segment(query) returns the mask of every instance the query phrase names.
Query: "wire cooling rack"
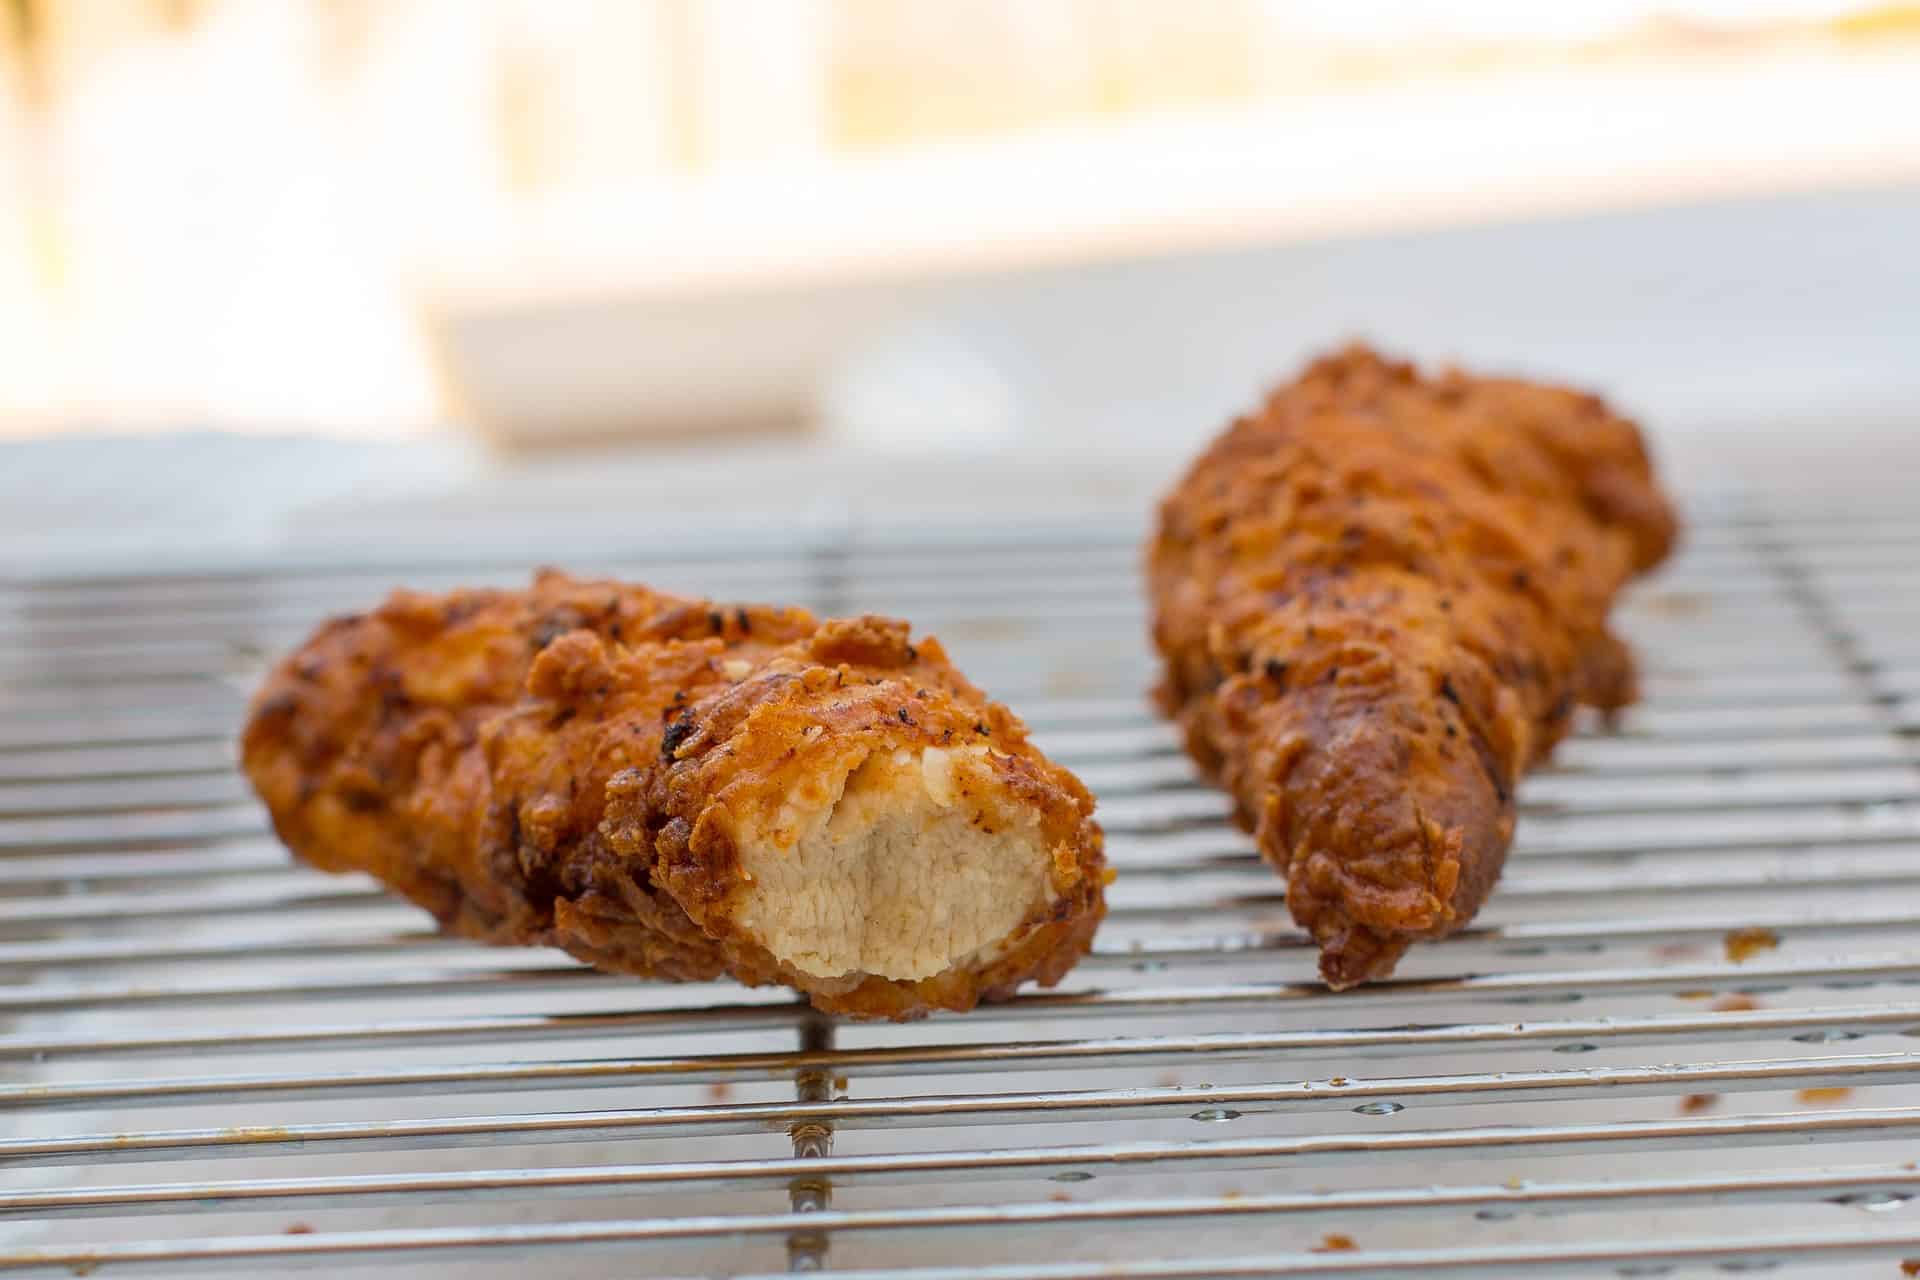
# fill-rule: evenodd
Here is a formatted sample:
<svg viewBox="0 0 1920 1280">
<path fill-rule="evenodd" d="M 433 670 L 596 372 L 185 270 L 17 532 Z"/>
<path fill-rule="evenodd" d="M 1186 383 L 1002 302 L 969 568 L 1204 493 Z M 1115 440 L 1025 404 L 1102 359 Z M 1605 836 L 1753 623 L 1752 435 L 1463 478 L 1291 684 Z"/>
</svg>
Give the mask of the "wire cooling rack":
<svg viewBox="0 0 1920 1280">
<path fill-rule="evenodd" d="M 1415 950 L 1394 981 L 1335 996 L 1312 982 L 1313 953 L 1287 919 L 1280 889 L 1142 698 L 1151 673 L 1136 571 L 1139 528 L 1094 519 L 998 528 L 799 529 L 718 546 L 653 541 L 568 562 L 701 594 L 897 613 L 942 636 L 971 676 L 1025 715 L 1042 745 L 1095 789 L 1119 877 L 1096 952 L 1059 988 L 971 1014 L 903 1026 L 831 1023 L 776 990 L 652 985 L 595 974 L 552 952 L 487 949 L 434 936 L 422 915 L 361 878 L 330 878 L 289 864 L 232 766 L 232 739 L 261 664 L 327 613 L 363 607 L 392 586 L 519 581 L 526 565 L 384 556 L 348 567 L 229 564 L 170 576 L 12 578 L 0 597 L 0 1274 L 270 1275 L 367 1267 L 388 1275 L 581 1277 L 900 1269 L 920 1277 L 1488 1274 L 1709 1275 L 1746 1271 L 1895 1277 L 1920 1248 L 1920 699 L 1920 515 L 1895 509 L 1822 511 L 1745 502 L 1699 512 L 1684 555 L 1622 610 L 1646 669 L 1646 700 L 1609 728 L 1591 724 L 1524 788 L 1519 843 L 1493 904 L 1456 940 Z"/>
</svg>

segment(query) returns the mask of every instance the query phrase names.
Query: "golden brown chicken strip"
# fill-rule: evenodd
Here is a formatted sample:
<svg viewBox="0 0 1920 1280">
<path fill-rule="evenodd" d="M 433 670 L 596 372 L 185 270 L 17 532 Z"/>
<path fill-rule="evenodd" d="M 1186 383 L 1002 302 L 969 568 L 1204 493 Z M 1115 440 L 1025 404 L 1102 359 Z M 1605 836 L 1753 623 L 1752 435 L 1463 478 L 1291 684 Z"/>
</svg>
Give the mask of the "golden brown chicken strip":
<svg viewBox="0 0 1920 1280">
<path fill-rule="evenodd" d="M 1577 701 L 1613 709 L 1633 699 L 1631 656 L 1606 627 L 1607 610 L 1621 586 L 1665 557 L 1676 535 L 1676 515 L 1655 485 L 1639 431 L 1590 394 L 1450 371 L 1434 378 L 1358 347 L 1319 361 L 1217 439 L 1164 501 L 1148 560 L 1156 642 L 1166 661 L 1160 703 L 1183 726 L 1193 757 L 1233 796 L 1238 820 L 1255 834 L 1263 856 L 1286 876 L 1290 913 L 1320 944 L 1322 977 L 1337 989 L 1387 975 L 1413 939 L 1443 936 L 1471 921 L 1496 880 L 1515 829 L 1514 785 L 1566 732 Z"/>
<path fill-rule="evenodd" d="M 1104 858 L 1088 792 L 1030 744 L 1020 721 L 964 680 L 933 638 L 911 643 L 906 623 L 874 617 L 822 622 L 802 610 L 724 606 L 544 571 L 528 591 L 398 592 L 371 614 L 332 620 L 276 668 L 258 695 L 243 740 L 243 763 L 283 839 L 299 857 L 327 871 L 367 871 L 432 912 L 446 929 L 497 943 L 552 943 L 601 968 L 656 978 L 790 984 L 824 1011 L 900 1019 L 1003 997 L 1027 979 L 1053 984 L 1084 954 L 1103 912 Z"/>
</svg>

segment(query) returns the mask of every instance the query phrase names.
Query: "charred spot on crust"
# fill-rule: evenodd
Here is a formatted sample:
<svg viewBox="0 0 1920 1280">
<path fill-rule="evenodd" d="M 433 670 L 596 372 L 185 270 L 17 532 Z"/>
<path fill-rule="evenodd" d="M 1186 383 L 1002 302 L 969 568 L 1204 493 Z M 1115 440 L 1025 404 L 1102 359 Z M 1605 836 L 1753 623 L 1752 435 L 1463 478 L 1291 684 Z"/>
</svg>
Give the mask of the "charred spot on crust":
<svg viewBox="0 0 1920 1280">
<path fill-rule="evenodd" d="M 911 726 L 916 723 L 912 718 L 908 711 L 904 706 L 897 710 L 896 715 L 899 721 L 904 724 Z"/>
<path fill-rule="evenodd" d="M 255 715 L 259 718 L 280 718 L 292 715 L 297 708 L 298 700 L 291 691 L 282 690 L 271 695 L 261 703 Z"/>
<path fill-rule="evenodd" d="M 662 757 L 671 760 L 679 747 L 696 731 L 691 713 L 684 713 L 669 725 L 662 738 Z"/>
<path fill-rule="evenodd" d="M 346 790 L 341 793 L 342 803 L 352 812 L 359 814 L 368 814 L 378 812 L 385 808 L 385 797 L 377 790 L 355 788 Z"/>
<path fill-rule="evenodd" d="M 577 611 L 569 608 L 555 610 L 541 618 L 532 636 L 532 646 L 536 651 L 543 650 L 561 636 L 581 627 L 583 620 Z"/>
<path fill-rule="evenodd" d="M 1270 658 L 1265 661 L 1263 670 L 1267 679 L 1277 686 L 1283 686 L 1287 672 L 1287 662 Z"/>
<path fill-rule="evenodd" d="M 750 634 L 752 629 L 750 616 L 744 607 L 737 607 L 734 615 L 737 626 L 743 634 Z"/>
<path fill-rule="evenodd" d="M 413 709 L 413 701 L 403 690 L 396 688 L 382 689 L 379 696 L 379 720 L 382 725 L 389 725 Z"/>
<path fill-rule="evenodd" d="M 1508 805 L 1511 799 L 1510 788 L 1504 776 L 1503 772 L 1497 764 L 1488 761 L 1486 772 L 1502 807 Z"/>
<path fill-rule="evenodd" d="M 1450 676 L 1443 676 L 1439 685 L 1439 691 L 1441 696 L 1458 707 L 1461 705 L 1460 699 L 1451 681 Z"/>
<path fill-rule="evenodd" d="M 1465 721 L 1469 742 L 1475 752 L 1484 773 L 1493 789 L 1500 805 L 1504 808 L 1511 802 L 1511 791 L 1508 779 L 1497 754 L 1482 728 L 1469 717 Z"/>
<path fill-rule="evenodd" d="M 710 610 L 707 614 L 708 625 L 712 633 L 716 635 L 722 634 L 725 629 L 725 619 L 723 614 L 716 610 Z"/>
</svg>

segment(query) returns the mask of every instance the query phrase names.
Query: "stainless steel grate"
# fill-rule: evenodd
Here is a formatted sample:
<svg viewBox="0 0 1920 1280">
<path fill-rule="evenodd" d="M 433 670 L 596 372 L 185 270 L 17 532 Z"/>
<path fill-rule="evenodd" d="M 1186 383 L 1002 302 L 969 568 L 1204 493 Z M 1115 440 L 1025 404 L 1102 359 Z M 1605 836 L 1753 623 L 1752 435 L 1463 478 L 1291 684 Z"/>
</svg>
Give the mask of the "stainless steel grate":
<svg viewBox="0 0 1920 1280">
<path fill-rule="evenodd" d="M 554 953 L 488 950 L 440 939 L 372 884 L 290 867 L 231 767 L 229 741 L 263 657 L 391 584 L 518 579 L 519 566 L 399 562 L 289 573 L 239 565 L 192 576 L 12 581 L 0 591 L 0 1272 L 268 1275 L 362 1264 L 395 1274 L 592 1276 L 911 1268 L 920 1276 L 1816 1273 L 1892 1277 L 1920 1247 L 1920 1005 L 1920 518 L 1726 506 L 1700 515 L 1687 553 L 1625 613 L 1648 670 L 1648 700 L 1610 730 L 1590 729 L 1526 787 L 1523 831 L 1502 890 L 1474 929 L 1412 956 L 1397 981 L 1336 997 L 1321 991 L 1279 890 L 1140 697 L 1150 672 L 1134 570 L 1137 529 L 1096 522 L 996 532 L 845 530 L 587 565 L 690 590 L 902 613 L 946 638 L 967 671 L 1026 714 L 1044 745 L 1097 790 L 1120 877 L 1097 952 L 1062 988 L 974 1014 L 902 1027 L 828 1024 L 774 991 L 648 986 L 589 973 Z"/>
</svg>

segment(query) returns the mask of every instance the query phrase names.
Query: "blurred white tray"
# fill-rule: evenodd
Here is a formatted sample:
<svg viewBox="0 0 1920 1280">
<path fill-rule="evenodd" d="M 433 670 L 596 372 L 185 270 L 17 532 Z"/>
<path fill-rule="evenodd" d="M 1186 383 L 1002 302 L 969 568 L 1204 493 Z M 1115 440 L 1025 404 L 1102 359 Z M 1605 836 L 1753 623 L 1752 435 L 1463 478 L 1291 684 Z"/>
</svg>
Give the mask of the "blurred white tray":
<svg viewBox="0 0 1920 1280">
<path fill-rule="evenodd" d="M 1885 290 L 1914 283 L 1914 196 L 1837 195 L 1920 180 L 1920 78 L 1910 53 L 1786 54 L 1719 68 L 1689 62 L 1413 86 L 1403 90 L 938 147 L 754 174 L 577 193 L 451 229 L 423 283 L 441 375 L 466 420 L 504 442 L 825 422 L 849 439 L 890 432 L 1110 440 L 1177 426 L 1172 404 L 1225 413 L 1308 345 L 1359 326 L 1428 354 L 1563 365 L 1622 382 L 1652 371 L 1676 401 L 1708 384 L 1715 399 L 1793 358 L 1780 386 L 1804 386 L 1842 343 L 1886 331 Z M 1685 375 L 1666 357 L 1686 343 Z"/>
</svg>

